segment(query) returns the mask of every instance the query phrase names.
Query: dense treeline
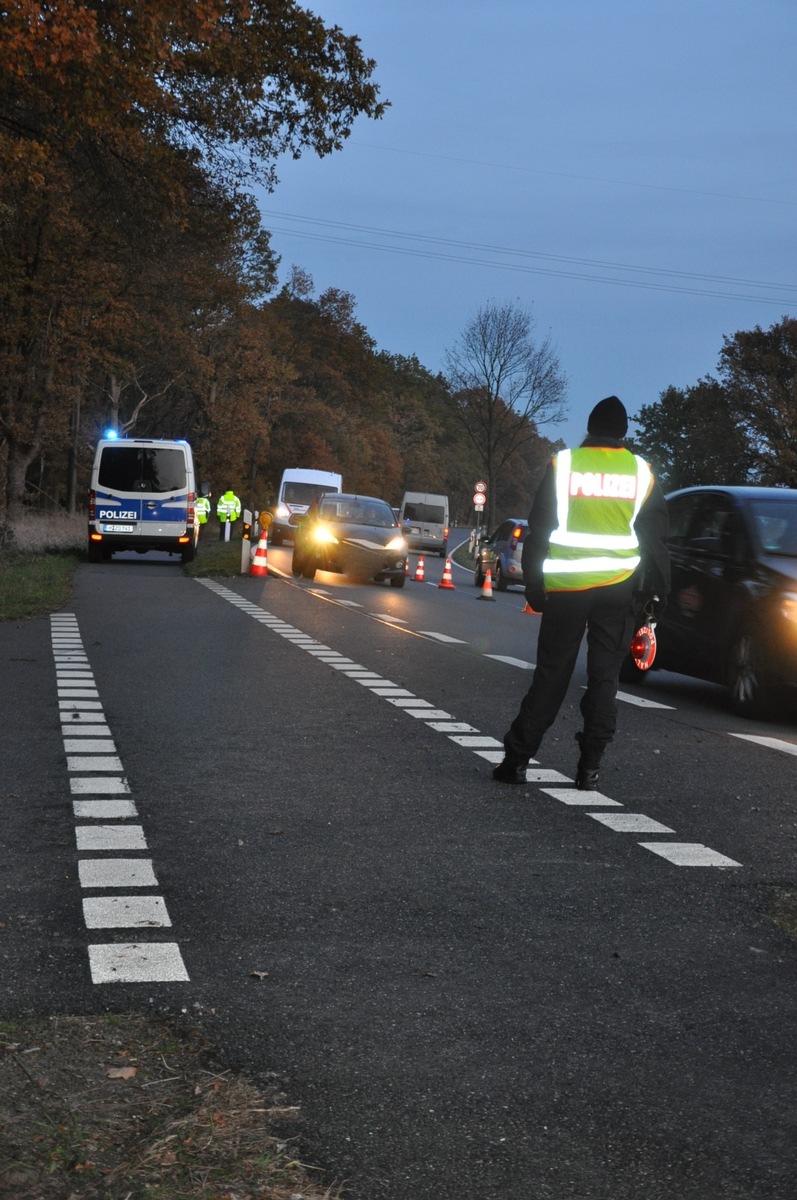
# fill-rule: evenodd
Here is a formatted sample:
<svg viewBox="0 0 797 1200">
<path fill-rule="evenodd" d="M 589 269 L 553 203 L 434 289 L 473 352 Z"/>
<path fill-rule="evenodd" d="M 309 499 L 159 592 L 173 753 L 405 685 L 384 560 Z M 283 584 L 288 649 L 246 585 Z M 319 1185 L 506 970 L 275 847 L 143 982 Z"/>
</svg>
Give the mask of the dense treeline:
<svg viewBox="0 0 797 1200">
<path fill-rule="evenodd" d="M 700 484 L 757 485 L 797 487 L 797 319 L 785 316 L 766 330 L 757 327 L 725 338 L 719 357 L 717 376 L 707 376 L 686 389 L 667 388 L 655 404 L 643 406 L 635 418 L 641 428 L 636 444 L 654 465 L 666 490 Z"/>
<path fill-rule="evenodd" d="M 379 352 L 356 316 L 353 296 L 332 289 L 319 296 L 299 269 L 275 295 L 277 265 L 250 190 L 254 182 L 273 188 L 278 155 L 339 150 L 356 115 L 378 118 L 385 109 L 358 41 L 289 0 L 92 0 L 55 5 L 13 0 L 0 9 L 0 439 L 4 519 L 9 526 L 29 504 L 80 509 L 84 503 L 93 444 L 108 426 L 137 436 L 187 437 L 215 494 L 232 485 L 252 507 L 263 507 L 287 464 L 340 468 L 347 486 L 397 499 L 405 487 L 448 491 L 463 514 L 483 466 L 457 417 L 448 384 L 413 360 Z M 531 451 L 507 456 L 504 485 L 491 499 L 505 511 L 524 512 L 549 445 L 534 429 Z"/>
<path fill-rule="evenodd" d="M 7 0 L 0 11 L 0 539 L 26 506 L 83 508 L 93 447 L 106 428 L 147 437 L 185 437 L 194 445 L 199 471 L 216 495 L 230 485 L 252 509 L 267 504 L 286 465 L 340 469 L 346 486 L 398 502 L 404 489 L 446 491 L 460 520 L 470 516 L 473 483 L 488 481 L 489 521 L 524 514 L 554 446 L 540 431 L 564 417 L 565 378 L 549 341 L 535 342 L 530 314 L 512 305 L 486 304 L 447 355 L 447 375 L 433 374 L 416 359 L 380 351 L 356 315 L 354 296 L 333 288 L 316 296 L 312 279 L 296 266 L 278 290 L 277 263 L 252 194 L 254 184 L 274 188 L 279 155 L 338 151 L 357 115 L 378 119 L 386 108 L 358 41 L 289 0 L 70 0 L 54 5 L 35 0 Z M 786 317 L 770 330 L 737 334 L 724 342 L 718 374 L 684 390 L 670 388 L 638 414 L 640 448 L 655 462 L 666 487 L 713 480 L 797 484 L 797 322 Z"/>
</svg>

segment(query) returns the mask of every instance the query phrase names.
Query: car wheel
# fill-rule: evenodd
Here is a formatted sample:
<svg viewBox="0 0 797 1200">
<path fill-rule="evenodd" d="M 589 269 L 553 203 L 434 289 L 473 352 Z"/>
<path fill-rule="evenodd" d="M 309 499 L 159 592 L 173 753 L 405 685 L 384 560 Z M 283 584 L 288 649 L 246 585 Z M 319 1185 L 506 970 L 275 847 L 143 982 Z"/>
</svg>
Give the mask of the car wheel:
<svg viewBox="0 0 797 1200">
<path fill-rule="evenodd" d="M 391 586 L 396 588 L 400 588 L 404 587 L 405 583 L 405 575 L 402 574 L 401 576 L 395 576 L 391 577 L 390 582 Z"/>
<path fill-rule="evenodd" d="M 89 542 L 88 545 L 88 561 L 91 563 L 100 563 L 103 559 L 103 555 L 101 547 L 97 543 Z"/>
<path fill-rule="evenodd" d="M 506 592 L 508 585 L 506 579 L 501 568 L 500 562 L 496 561 L 495 571 L 494 584 L 497 591 Z"/>
<path fill-rule="evenodd" d="M 318 567 L 317 562 L 308 556 L 304 561 L 302 565 L 301 572 L 302 577 L 310 581 L 314 580 Z"/>
<path fill-rule="evenodd" d="M 758 718 L 766 715 L 771 706 L 771 691 L 767 681 L 764 658 L 759 641 L 751 629 L 744 629 L 736 634 L 731 644 L 728 657 L 728 685 L 731 708 L 738 715 L 750 718 Z"/>
<path fill-rule="evenodd" d="M 194 543 L 192 541 L 190 544 L 182 548 L 181 553 L 181 559 L 183 564 L 187 564 L 194 561 L 196 548 Z"/>
<path fill-rule="evenodd" d="M 292 574 L 297 577 L 301 576 L 303 572 L 303 560 L 302 556 L 294 546 L 294 549 L 292 559 Z"/>
<path fill-rule="evenodd" d="M 482 567 L 481 559 L 479 560 L 476 567 L 474 575 L 474 586 L 479 587 L 483 587 L 485 576 Z"/>
<path fill-rule="evenodd" d="M 282 534 L 276 530 L 269 538 L 272 546 L 276 547 L 282 544 Z"/>
</svg>

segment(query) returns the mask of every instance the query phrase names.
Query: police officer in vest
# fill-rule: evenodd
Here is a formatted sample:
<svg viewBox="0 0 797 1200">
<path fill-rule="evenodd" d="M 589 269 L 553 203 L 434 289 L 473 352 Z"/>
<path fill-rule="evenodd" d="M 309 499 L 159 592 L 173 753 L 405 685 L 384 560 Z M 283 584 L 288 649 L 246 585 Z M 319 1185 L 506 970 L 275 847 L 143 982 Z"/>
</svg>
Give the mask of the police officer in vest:
<svg viewBox="0 0 797 1200">
<path fill-rule="evenodd" d="M 196 497 L 195 506 L 198 521 L 201 526 L 207 523 L 211 510 L 210 495 L 200 495 Z"/>
<path fill-rule="evenodd" d="M 233 522 L 241 516 L 241 502 L 232 489 L 228 489 L 220 497 L 217 503 L 217 516 L 220 523 L 220 540 L 229 540 L 228 525 L 230 530 Z"/>
<path fill-rule="evenodd" d="M 670 569 L 666 541 L 668 521 L 664 498 L 648 464 L 623 446 L 628 424 L 626 409 L 616 395 L 600 400 L 589 416 L 587 437 L 578 448 L 562 450 L 553 457 L 534 501 L 522 553 L 526 596 L 532 608 L 541 614 L 535 673 L 515 719 L 504 738 L 505 757 L 492 773 L 495 780 L 511 784 L 525 784 L 525 769 L 558 713 L 567 692 L 585 630 L 587 635 L 587 687 L 580 702 L 584 729 L 575 735 L 580 748 L 575 787 L 588 791 L 597 787 L 602 757 L 615 732 L 618 673 L 633 636 L 637 614 L 655 596 L 655 612 L 663 611 L 670 585 Z"/>
</svg>

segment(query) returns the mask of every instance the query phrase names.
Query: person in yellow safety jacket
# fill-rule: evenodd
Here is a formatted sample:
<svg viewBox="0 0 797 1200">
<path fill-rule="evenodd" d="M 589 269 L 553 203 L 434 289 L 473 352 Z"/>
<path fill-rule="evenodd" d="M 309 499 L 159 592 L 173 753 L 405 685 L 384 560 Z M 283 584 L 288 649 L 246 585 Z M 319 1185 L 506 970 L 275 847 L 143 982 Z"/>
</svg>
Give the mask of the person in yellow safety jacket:
<svg viewBox="0 0 797 1200">
<path fill-rule="evenodd" d="M 209 496 L 200 496 L 196 497 L 195 505 L 195 509 L 200 526 L 207 523 L 211 510 L 211 505 Z"/>
<path fill-rule="evenodd" d="M 220 525 L 220 537 L 223 541 L 225 537 L 225 527 L 228 522 L 232 523 L 240 517 L 241 513 L 241 501 L 231 489 L 229 489 L 220 496 L 217 505 L 217 515 Z"/>
<path fill-rule="evenodd" d="M 629 420 L 624 406 L 615 395 L 601 400 L 590 413 L 587 438 L 577 448 L 561 450 L 551 461 L 534 500 L 521 556 L 527 601 L 541 616 L 534 676 L 518 713 L 504 737 L 505 758 L 493 771 L 494 780 L 523 785 L 528 761 L 535 756 L 544 735 L 555 720 L 567 692 L 585 631 L 587 638 L 587 686 L 580 703 L 584 728 L 575 735 L 580 748 L 575 786 L 583 791 L 597 788 L 602 757 L 616 730 L 619 669 L 630 647 L 638 612 L 655 597 L 654 612 L 662 612 L 670 587 L 670 567 L 666 541 L 669 520 L 663 494 L 647 462 L 623 446 Z"/>
</svg>

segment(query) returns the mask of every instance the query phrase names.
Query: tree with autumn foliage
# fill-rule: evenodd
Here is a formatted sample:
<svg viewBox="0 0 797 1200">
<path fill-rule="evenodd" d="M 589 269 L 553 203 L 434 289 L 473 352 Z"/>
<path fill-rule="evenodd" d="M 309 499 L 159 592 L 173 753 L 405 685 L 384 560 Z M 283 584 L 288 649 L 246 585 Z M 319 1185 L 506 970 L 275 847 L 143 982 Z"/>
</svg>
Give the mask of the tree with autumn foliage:
<svg viewBox="0 0 797 1200">
<path fill-rule="evenodd" d="M 667 388 L 655 404 L 643 406 L 633 420 L 641 427 L 634 444 L 653 462 L 664 487 L 669 489 L 710 483 L 745 484 L 797 487 L 797 319 L 786 317 L 766 330 L 759 327 L 724 338 L 719 357 L 717 377 L 708 376 L 686 389 Z"/>
<path fill-rule="evenodd" d="M 30 464 L 79 430 L 76 415 L 97 386 L 133 411 L 147 397 L 213 377 L 214 363 L 202 361 L 210 328 L 233 322 L 234 310 L 266 294 L 274 268 L 263 230 L 252 228 L 247 187 L 256 182 L 272 188 L 279 154 L 328 153 L 341 147 L 357 114 L 379 117 L 384 108 L 371 77 L 375 63 L 363 56 L 358 41 L 289 0 L 139 0 L 133 5 L 104 0 L 52 4 L 10 0 L 0 9 L 0 327 L 0 444 L 6 469 L 6 518 L 19 514 Z M 157 379 L 145 380 L 159 357 L 164 369 Z"/>
</svg>

